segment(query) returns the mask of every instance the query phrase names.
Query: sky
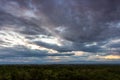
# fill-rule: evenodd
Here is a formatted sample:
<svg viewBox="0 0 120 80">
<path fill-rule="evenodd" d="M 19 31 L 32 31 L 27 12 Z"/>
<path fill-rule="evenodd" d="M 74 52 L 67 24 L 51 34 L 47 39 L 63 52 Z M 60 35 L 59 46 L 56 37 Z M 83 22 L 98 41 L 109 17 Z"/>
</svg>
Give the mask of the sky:
<svg viewBox="0 0 120 80">
<path fill-rule="evenodd" d="M 120 64 L 120 4 L 120 0 L 0 0 L 0 64 L 76 64 L 105 63 Z"/>
</svg>

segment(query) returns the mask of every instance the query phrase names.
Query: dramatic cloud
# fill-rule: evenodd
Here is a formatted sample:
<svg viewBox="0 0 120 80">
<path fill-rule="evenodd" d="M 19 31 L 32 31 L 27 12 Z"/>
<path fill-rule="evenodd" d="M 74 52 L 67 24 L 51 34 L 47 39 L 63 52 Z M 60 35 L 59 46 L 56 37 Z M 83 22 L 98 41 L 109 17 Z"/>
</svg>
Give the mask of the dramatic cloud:
<svg viewBox="0 0 120 80">
<path fill-rule="evenodd" d="M 62 0 L 0 0 L 0 64 L 27 63 L 36 64 L 36 63 L 40 64 L 47 63 L 82 63 L 102 63 L 106 62 L 115 63 L 119 63 L 120 57 L 120 4 L 119 6 L 120 1 L 118 0 L 68 0 L 70 1 Z"/>
</svg>

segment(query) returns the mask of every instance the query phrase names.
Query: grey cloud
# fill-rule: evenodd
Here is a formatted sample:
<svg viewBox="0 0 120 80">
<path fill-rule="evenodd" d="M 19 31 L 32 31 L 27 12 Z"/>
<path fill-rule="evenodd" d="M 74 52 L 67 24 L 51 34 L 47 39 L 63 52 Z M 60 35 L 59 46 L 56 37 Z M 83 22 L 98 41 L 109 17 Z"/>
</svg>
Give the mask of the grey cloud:
<svg viewBox="0 0 120 80">
<path fill-rule="evenodd" d="M 0 10 L 0 16 L 1 14 L 0 19 L 0 26 L 1 24 L 0 29 L 4 29 L 4 27 L 10 26 L 7 28 L 13 28 L 17 31 L 21 33 L 30 35 L 41 34 L 50 34 L 43 29 L 44 28 L 38 27 L 40 26 L 28 20 L 20 18 L 14 16 L 9 13 L 3 12 L 5 11 Z M 22 31 L 21 29 L 22 27 Z"/>
<path fill-rule="evenodd" d="M 73 50 L 71 49 L 76 50 L 72 48 L 74 47 L 73 46 L 69 47 L 70 46 L 56 46 L 58 45 L 44 43 L 39 41 L 39 42 L 36 41 L 35 43 L 38 45 L 45 46 L 43 47 L 54 49 L 60 52 L 68 52 Z"/>
<path fill-rule="evenodd" d="M 114 54 L 119 55 L 120 52 L 119 47 L 120 49 L 120 44 L 118 43 L 112 44 L 103 48 L 103 46 L 110 43 L 109 40 L 115 39 L 116 38 L 120 38 L 120 24 L 119 26 L 120 20 L 120 4 L 119 6 L 120 1 L 118 0 L 68 0 L 70 1 L 62 0 L 23 0 L 25 1 L 19 0 L 0 0 L 0 30 L 4 30 L 6 29 L 22 34 L 25 38 L 26 39 L 39 46 L 42 46 L 46 48 L 57 50 L 59 52 L 56 54 L 50 54 L 45 51 L 34 50 L 26 49 L 23 45 L 21 50 L 20 47 L 14 48 L 10 48 L 0 49 L 0 52 L 2 52 L 5 54 L 0 54 L 1 56 L 6 57 L 35 57 L 57 56 L 72 56 L 75 54 L 68 54 L 68 52 L 74 51 L 78 51 L 89 52 L 92 54 L 89 56 L 95 55 L 99 52 L 102 55 Z M 39 41 L 32 41 L 33 37 L 35 39 L 36 37 L 34 36 L 38 35 L 42 35 L 40 34 L 44 34 L 44 35 L 57 37 L 61 40 L 63 40 L 62 44 L 64 44 L 62 46 L 46 43 Z M 98 44 L 94 45 L 91 44 L 95 42 Z M 27 15 L 26 13 L 25 15 L 24 11 L 28 11 Z M 114 50 L 109 50 L 109 48 L 113 49 Z M 69 43 L 70 40 L 72 44 Z M 61 30 L 56 30 L 56 29 L 60 29 Z M 7 54 L 10 53 L 12 54 Z"/>
<path fill-rule="evenodd" d="M 92 0 L 92 1 L 87 0 L 83 1 L 75 0 L 76 1 L 69 0 L 71 1 L 67 2 L 64 0 L 59 1 L 55 0 L 47 1 L 49 0 L 41 1 L 36 0 L 31 3 L 37 8 L 38 12 L 41 11 L 42 11 L 45 15 L 50 21 L 46 24 L 50 23 L 54 25 L 51 26 L 54 28 L 57 26 L 65 25 L 63 26 L 66 27 L 66 31 L 63 33 L 56 33 L 56 34 L 68 40 L 70 40 L 74 42 L 88 42 L 99 41 L 108 39 L 112 37 L 118 37 L 120 33 L 120 29 L 113 28 L 109 28 L 109 25 L 105 25 L 108 23 L 115 22 L 113 21 L 118 21 L 120 20 L 118 16 L 119 16 L 119 6 L 118 2 L 120 1 L 116 0 L 112 1 L 113 0 L 100 1 L 96 1 Z M 28 24 L 33 23 L 33 27 L 34 26 L 38 25 L 37 26 L 36 28 L 28 30 L 26 33 L 28 32 L 28 34 L 32 34 L 32 30 L 34 32 L 38 32 L 42 31 L 41 30 L 39 22 L 42 22 L 39 20 L 35 22 L 33 21 L 23 20 L 21 20 L 25 22 L 28 21 L 26 24 Z M 16 1 L 21 5 L 26 6 L 26 9 L 29 4 L 28 4 L 30 0 L 27 1 Z M 52 32 L 53 32 L 55 33 L 55 32 L 51 27 Z M 35 29 L 40 30 L 40 31 L 36 31 Z M 40 7 L 38 4 L 38 3 L 41 5 Z M 100 7 L 99 5 L 104 5 Z M 46 27 L 50 27 L 48 26 L 43 26 Z"/>
<path fill-rule="evenodd" d="M 1 51 L 0 58 L 5 58 L 9 57 L 7 58 L 12 57 L 38 57 L 38 58 L 42 57 L 55 56 L 72 56 L 75 54 L 73 53 L 64 53 L 58 52 L 60 53 L 47 53 L 47 51 L 33 50 L 28 49 L 23 46 L 22 45 L 22 49 L 18 48 L 20 47 L 14 48 L 7 48 L 0 50 Z"/>
<path fill-rule="evenodd" d="M 55 28 L 55 26 L 63 25 L 68 28 L 64 34 L 57 34 L 67 39 L 73 41 L 82 42 L 86 42 L 98 41 L 107 39 L 111 37 L 114 37 L 119 36 L 120 29 L 116 29 L 112 28 L 112 29 L 107 28 L 110 27 L 106 25 L 106 23 L 114 21 L 118 21 L 119 19 L 119 13 L 120 13 L 118 9 L 119 9 L 119 1 L 117 0 L 110 0 L 102 1 L 104 0 L 98 1 L 93 0 L 91 1 L 87 0 L 83 1 L 75 0 L 76 1 L 69 0 L 71 1 L 67 2 L 64 0 L 59 1 L 55 0 L 47 1 L 49 0 L 42 1 L 34 0 L 36 1 L 32 1 L 33 5 L 37 7 L 38 7 L 38 11 L 42 11 L 51 21 L 52 25 L 53 23 Z M 26 7 L 30 5 L 28 4 L 30 0 L 26 1 L 18 1 L 20 0 L 16 1 L 21 5 L 26 6 Z M 38 2 L 41 6 L 40 8 L 38 4 Z M 102 5 L 101 7 L 99 6 Z M 16 0 L 12 0 L 14 1 Z M 31 23 L 30 21 L 29 23 Z"/>
<path fill-rule="evenodd" d="M 51 19 L 49 20 L 53 20 L 53 23 L 57 25 L 64 25 L 68 28 L 65 33 L 60 36 L 64 37 L 66 39 L 73 41 L 82 42 L 86 42 L 99 41 L 107 39 L 112 37 L 116 37 L 119 36 L 119 29 L 114 29 L 114 31 L 108 28 L 109 27 L 105 24 L 112 21 L 116 21 L 120 20 L 119 17 L 118 18 L 120 12 L 116 9 L 119 7 L 118 0 L 112 1 L 113 0 L 99 1 L 92 0 L 92 1 L 87 0 L 83 1 L 75 0 L 76 1 L 69 0 L 71 1 L 67 2 L 63 0 L 61 2 L 63 1 L 62 5 L 59 5 L 59 2 L 55 1 L 57 0 L 53 0 L 49 3 L 43 4 L 43 7 L 45 4 L 45 8 L 43 8 L 44 13 Z M 49 6 L 49 10 L 48 8 Z M 47 5 L 48 4 L 50 5 Z M 103 6 L 100 6 L 101 5 Z M 51 13 L 48 13 L 49 12 Z"/>
<path fill-rule="evenodd" d="M 120 43 L 115 43 L 117 44 L 113 44 L 108 47 L 112 48 L 120 48 Z"/>
</svg>

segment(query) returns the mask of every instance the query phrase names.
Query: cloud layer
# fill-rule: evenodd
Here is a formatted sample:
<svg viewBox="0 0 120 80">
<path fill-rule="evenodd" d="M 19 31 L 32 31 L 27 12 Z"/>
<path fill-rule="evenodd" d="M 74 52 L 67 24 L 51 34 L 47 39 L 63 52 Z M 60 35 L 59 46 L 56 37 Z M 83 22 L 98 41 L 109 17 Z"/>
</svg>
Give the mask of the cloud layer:
<svg viewBox="0 0 120 80">
<path fill-rule="evenodd" d="M 119 63 L 120 57 L 120 9 L 119 0 L 91 0 L 93 1 L 87 0 L 68 0 L 70 1 L 62 0 L 8 0 L 0 0 L 0 64 L 27 63 L 39 64 L 46 63 L 91 63 L 89 62 L 97 63 L 102 62 Z"/>
</svg>

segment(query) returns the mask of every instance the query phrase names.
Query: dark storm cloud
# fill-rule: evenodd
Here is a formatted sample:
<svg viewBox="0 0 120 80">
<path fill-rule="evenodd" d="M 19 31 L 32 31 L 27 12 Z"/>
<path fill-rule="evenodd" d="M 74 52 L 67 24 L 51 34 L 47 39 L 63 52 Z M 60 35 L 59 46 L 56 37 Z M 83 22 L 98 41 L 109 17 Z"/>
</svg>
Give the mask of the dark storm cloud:
<svg viewBox="0 0 120 80">
<path fill-rule="evenodd" d="M 36 24 L 28 20 L 27 20 L 20 18 L 14 16 L 9 13 L 5 12 L 2 10 L 0 10 L 0 27 L 1 25 L 0 29 L 5 28 L 3 27 L 7 27 L 7 25 L 11 25 L 12 26 L 8 28 L 16 28 L 17 32 L 18 31 L 22 33 L 29 34 L 29 35 L 41 33 L 41 34 L 45 34 L 46 33 L 44 29 L 41 28 Z M 19 28 L 24 28 L 21 30 L 17 30 L 17 29 L 21 29 Z"/>
<path fill-rule="evenodd" d="M 108 46 L 111 48 L 120 48 L 120 43 L 115 44 Z"/>
<path fill-rule="evenodd" d="M 49 44 L 38 41 L 39 42 L 34 42 L 38 45 L 40 45 L 45 47 L 48 48 L 54 49 L 60 52 L 70 52 L 76 49 L 71 48 L 74 46 L 71 47 L 67 46 L 58 46 L 51 44 Z"/>
<path fill-rule="evenodd" d="M 70 1 L 63 0 L 0 0 L 0 44 L 1 42 L 0 48 L 0 52 L 5 54 L 0 54 L 1 56 L 6 57 L 33 57 L 58 56 L 72 56 L 76 54 L 74 53 L 79 54 L 89 52 L 91 55 L 86 56 L 86 58 L 97 54 L 102 55 L 110 55 L 112 54 L 119 55 L 120 51 L 119 49 L 120 47 L 119 41 L 120 39 L 120 4 L 119 6 L 120 1 L 118 0 L 68 0 Z M 33 48 L 27 49 L 26 47 L 30 47 L 26 45 L 34 46 L 32 48 L 36 47 L 37 45 L 37 49 L 41 46 L 50 50 L 55 50 L 59 52 L 56 54 L 51 54 L 44 50 L 30 50 Z M 49 39 L 50 39 L 54 40 L 51 42 L 54 42 L 55 38 L 59 39 L 55 43 L 51 44 L 50 43 Z M 82 51 L 84 52 L 75 53 L 77 52 L 72 53 L 72 51 Z M 21 47 L 19 47 L 15 48 L 16 45 L 22 45 L 22 50 Z M 9 45 L 8 44 L 14 44 L 11 49 Z M 35 37 L 41 35 L 46 35 L 42 37 Z M 19 41 L 18 42 L 14 40 L 13 38 L 14 38 Z M 46 43 L 44 41 L 45 38 L 48 43 Z M 23 37 L 23 39 L 22 39 L 18 37 Z M 42 41 L 39 40 L 43 39 L 43 43 Z M 3 37 L 3 36 L 7 36 L 8 37 Z M 53 38 L 50 37 L 52 36 Z M 13 53 L 11 54 L 8 53 Z"/>
<path fill-rule="evenodd" d="M 70 54 L 66 53 L 59 53 L 61 52 L 57 53 L 53 53 L 55 54 L 49 53 L 45 50 L 44 51 L 36 50 L 32 50 L 25 48 L 27 47 L 21 46 L 16 46 L 16 48 L 10 48 L 0 49 L 1 52 L 0 57 L 1 58 L 14 57 L 42 57 L 55 56 L 72 56 L 75 54 L 73 53 L 68 53 Z"/>
<path fill-rule="evenodd" d="M 50 0 L 52 1 L 47 0 L 41 1 L 43 0 L 38 1 L 38 0 L 33 1 L 31 0 L 19 1 L 21 0 L 15 1 L 17 0 L 10 0 L 19 3 L 20 6 L 25 6 L 26 9 L 29 9 L 33 7 L 30 7 L 30 3 L 34 8 L 34 6 L 37 8 L 38 12 L 41 11 L 47 16 L 49 20 L 51 20 L 52 25 L 54 28 L 58 26 L 64 25 L 66 27 L 66 31 L 63 33 L 59 33 L 57 34 L 63 37 L 68 40 L 79 42 L 90 42 L 103 40 L 108 39 L 112 37 L 115 37 L 120 36 L 120 27 L 119 29 L 113 28 L 109 28 L 109 25 L 107 25 L 108 23 L 115 22 L 120 20 L 119 16 L 120 11 L 119 10 L 120 7 L 118 3 L 120 2 L 117 0 L 109 0 L 103 1 L 105 0 L 97 1 L 93 0 L 91 1 L 87 0 L 83 1 L 75 0 L 71 0 L 68 2 L 64 0 L 56 1 L 58 0 Z M 40 23 L 36 23 L 37 26 Z M 27 22 L 30 23 L 34 23 L 32 22 Z M 52 29 L 51 30 L 54 32 Z M 40 22 L 39 20 L 38 22 Z M 41 30 L 40 28 L 39 30 Z M 103 6 L 100 6 L 101 5 Z"/>
<path fill-rule="evenodd" d="M 68 2 L 64 1 L 66 0 L 61 0 L 61 4 L 55 0 L 53 0 L 49 3 L 43 4 L 43 6 L 47 6 L 43 8 L 44 13 L 51 19 L 49 20 L 53 20 L 53 23 L 56 23 L 56 25 L 64 25 L 67 29 L 65 33 L 63 34 L 61 34 L 64 38 L 73 41 L 82 42 L 86 42 L 98 41 L 108 39 L 111 37 L 115 37 L 119 36 L 120 32 L 120 28 L 118 29 L 111 28 L 115 30 L 112 31 L 110 28 L 109 30 L 109 26 L 105 24 L 113 22 L 118 21 L 120 20 L 119 16 L 119 1 L 117 0 L 108 0 L 104 1 L 104 0 L 99 1 L 93 0 L 92 1 L 86 0 L 82 1 L 76 0 L 71 0 Z M 47 8 L 48 6 L 49 8 L 49 9 Z"/>
</svg>

